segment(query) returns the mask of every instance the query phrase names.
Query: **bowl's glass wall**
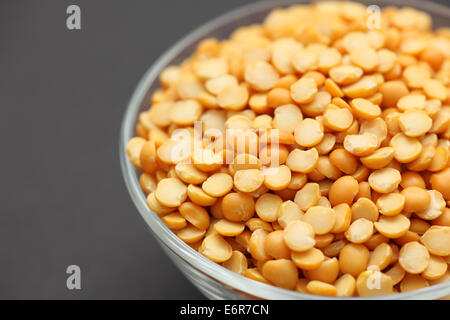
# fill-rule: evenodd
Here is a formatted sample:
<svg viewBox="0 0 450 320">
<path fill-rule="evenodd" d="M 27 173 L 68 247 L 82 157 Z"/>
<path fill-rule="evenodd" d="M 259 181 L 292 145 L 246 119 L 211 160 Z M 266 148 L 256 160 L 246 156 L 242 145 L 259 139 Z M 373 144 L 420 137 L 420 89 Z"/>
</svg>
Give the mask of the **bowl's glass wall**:
<svg viewBox="0 0 450 320">
<path fill-rule="evenodd" d="M 140 213 L 168 255 L 186 276 L 195 285 L 209 298 L 224 299 L 258 298 L 271 299 L 325 299 L 321 296 L 307 295 L 270 286 L 245 278 L 226 269 L 202 256 L 180 240 L 165 225 L 146 205 L 144 193 L 141 191 L 138 180 L 138 173 L 127 159 L 125 152 L 126 143 L 134 134 L 139 112 L 148 109 L 152 92 L 159 88 L 158 75 L 167 65 L 179 64 L 191 55 L 200 40 L 209 37 L 225 39 L 238 27 L 255 23 L 260 23 L 272 8 L 287 6 L 294 4 L 306 3 L 309 1 L 288 0 L 260 2 L 244 7 L 221 16 L 202 26 L 184 37 L 160 57 L 147 71 L 138 85 L 127 108 L 123 121 L 120 142 L 120 153 L 122 170 L 127 187 L 134 202 Z M 396 1 L 375 1 L 382 7 L 388 5 L 415 7 L 428 12 L 433 16 L 433 28 L 449 25 L 450 9 L 431 2 L 406 0 Z M 435 299 L 450 295 L 450 283 L 447 283 L 412 292 L 381 297 L 385 299 L 409 299 L 413 298 L 428 299 Z M 359 1 L 368 5 L 375 3 L 367 1 Z"/>
</svg>

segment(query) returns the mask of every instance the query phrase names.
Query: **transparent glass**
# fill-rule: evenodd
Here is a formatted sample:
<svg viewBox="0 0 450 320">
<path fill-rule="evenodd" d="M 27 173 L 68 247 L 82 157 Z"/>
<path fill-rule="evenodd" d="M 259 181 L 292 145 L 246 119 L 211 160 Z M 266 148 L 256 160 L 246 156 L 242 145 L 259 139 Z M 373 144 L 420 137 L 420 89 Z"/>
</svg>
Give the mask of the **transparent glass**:
<svg viewBox="0 0 450 320">
<path fill-rule="evenodd" d="M 172 64 L 178 64 L 191 55 L 200 40 L 209 37 L 215 37 L 221 39 L 228 37 L 232 31 L 241 26 L 261 22 L 272 8 L 280 7 L 309 2 L 298 0 L 273 0 L 259 2 L 242 7 L 218 17 L 199 27 L 177 42 L 158 59 L 146 72 L 135 90 L 124 114 L 120 137 L 120 156 L 121 166 L 125 182 L 131 197 L 144 220 L 164 250 L 183 273 L 207 298 L 214 299 L 302 299 L 308 300 L 317 299 L 328 299 L 321 296 L 311 295 L 283 289 L 257 282 L 232 272 L 209 260 L 188 246 L 174 234 L 146 204 L 146 197 L 140 187 L 138 179 L 138 172 L 127 159 L 125 148 L 128 140 L 135 135 L 135 127 L 139 113 L 148 108 L 151 94 L 159 87 L 158 76 L 165 67 Z M 375 1 L 380 7 L 389 5 L 414 7 L 430 13 L 433 18 L 433 27 L 448 25 L 450 14 L 450 8 L 427 1 L 396 0 L 394 1 Z M 438 299 L 450 294 L 450 282 L 411 292 L 379 297 L 375 299 Z M 368 5 L 373 4 L 368 1 L 359 1 Z"/>
</svg>

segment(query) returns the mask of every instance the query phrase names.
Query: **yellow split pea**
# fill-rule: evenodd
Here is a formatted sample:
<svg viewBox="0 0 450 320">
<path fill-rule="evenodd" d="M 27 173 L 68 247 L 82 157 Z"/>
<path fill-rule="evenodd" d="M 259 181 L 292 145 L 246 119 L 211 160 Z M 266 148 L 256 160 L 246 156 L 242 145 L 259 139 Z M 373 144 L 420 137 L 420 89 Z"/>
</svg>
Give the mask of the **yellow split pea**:
<svg viewBox="0 0 450 320">
<path fill-rule="evenodd" d="M 291 290 L 318 295 L 343 297 L 383 295 L 420 289 L 450 280 L 448 268 L 450 253 L 450 142 L 449 71 L 448 50 L 450 42 L 445 29 L 431 31 L 431 19 L 426 13 L 408 8 L 385 8 L 382 13 L 386 28 L 368 30 L 366 26 L 366 8 L 361 4 L 345 2 L 320 3 L 273 10 L 262 23 L 238 29 L 223 41 L 212 38 L 200 41 L 192 55 L 178 65 L 167 66 L 160 74 L 161 87 L 156 89 L 148 100 L 151 106 L 136 117 L 136 136 L 130 139 L 124 150 L 130 161 L 139 171 L 139 183 L 146 196 L 147 205 L 180 239 L 204 256 L 230 270 L 253 280 Z"/>
<path fill-rule="evenodd" d="M 316 120 L 310 118 L 306 118 L 299 123 L 295 129 L 294 134 L 295 140 L 300 146 L 305 147 L 311 147 L 321 142 L 324 135 L 324 131 L 322 123 Z"/>
</svg>

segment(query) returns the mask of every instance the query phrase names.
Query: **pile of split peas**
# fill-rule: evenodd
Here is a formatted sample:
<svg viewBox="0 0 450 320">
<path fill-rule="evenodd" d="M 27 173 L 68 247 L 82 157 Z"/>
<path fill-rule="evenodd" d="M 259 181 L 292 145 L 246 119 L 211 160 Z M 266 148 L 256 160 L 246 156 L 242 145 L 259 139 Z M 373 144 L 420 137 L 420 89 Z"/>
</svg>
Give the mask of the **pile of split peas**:
<svg viewBox="0 0 450 320">
<path fill-rule="evenodd" d="M 169 66 L 160 73 L 161 88 L 152 94 L 149 110 L 140 113 L 135 136 L 125 148 L 130 160 L 141 172 L 140 183 L 147 196 L 148 206 L 185 242 L 201 254 L 224 267 L 251 279 L 283 288 L 313 294 L 335 296 L 375 296 L 410 291 L 449 281 L 450 245 L 450 28 L 432 31 L 430 15 L 414 9 L 387 7 L 382 10 L 378 27 L 369 28 L 366 6 L 350 2 L 322 2 L 273 10 L 261 24 L 238 28 L 227 40 L 207 39 L 200 42 L 191 57 L 178 66 Z M 200 136 L 194 134 L 197 121 L 201 121 Z"/>
</svg>

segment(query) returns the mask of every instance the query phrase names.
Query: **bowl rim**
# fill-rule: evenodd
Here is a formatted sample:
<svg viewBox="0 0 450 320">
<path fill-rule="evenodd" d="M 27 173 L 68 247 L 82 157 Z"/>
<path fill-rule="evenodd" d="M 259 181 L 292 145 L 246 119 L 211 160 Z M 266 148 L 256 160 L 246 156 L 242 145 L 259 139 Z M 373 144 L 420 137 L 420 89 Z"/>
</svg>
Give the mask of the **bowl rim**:
<svg viewBox="0 0 450 320">
<path fill-rule="evenodd" d="M 267 0 L 253 3 L 236 8 L 206 22 L 184 36 L 163 53 L 159 57 L 148 69 L 142 77 L 134 91 L 124 113 L 120 133 L 119 147 L 120 163 L 123 176 L 127 189 L 134 203 L 140 214 L 160 243 L 173 252 L 186 263 L 223 285 L 228 286 L 252 296 L 267 299 L 302 299 L 306 300 L 341 299 L 353 300 L 382 299 L 418 299 L 424 295 L 428 295 L 432 298 L 438 298 L 450 294 L 450 282 L 440 284 L 409 292 L 375 297 L 326 297 L 289 290 L 262 283 L 237 274 L 208 259 L 193 249 L 176 236 L 146 204 L 146 196 L 140 187 L 136 170 L 128 159 L 125 150 L 127 143 L 135 134 L 135 123 L 143 101 L 153 83 L 158 80 L 159 73 L 184 49 L 204 38 L 207 33 L 219 27 L 230 23 L 237 19 L 276 7 L 284 7 L 296 4 L 307 4 L 312 2 L 305 0 Z M 382 0 L 375 3 L 384 6 L 390 5 L 411 7 L 434 14 L 450 17 L 450 8 L 434 2 L 423 2 L 416 0 L 396 0 L 390 1 Z M 359 1 L 359 3 L 370 4 L 367 0 Z"/>
</svg>

